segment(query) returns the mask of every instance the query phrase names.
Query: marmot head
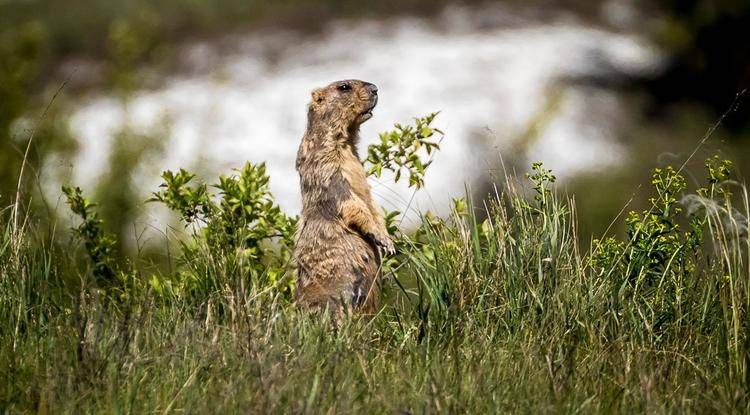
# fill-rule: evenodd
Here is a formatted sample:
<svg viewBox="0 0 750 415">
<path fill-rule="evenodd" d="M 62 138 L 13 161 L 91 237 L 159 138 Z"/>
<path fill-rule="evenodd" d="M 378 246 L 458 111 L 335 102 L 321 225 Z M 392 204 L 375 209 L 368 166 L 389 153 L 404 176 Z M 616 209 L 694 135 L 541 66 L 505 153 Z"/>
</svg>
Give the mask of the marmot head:
<svg viewBox="0 0 750 415">
<path fill-rule="evenodd" d="M 309 107 L 308 120 L 311 126 L 315 124 L 322 124 L 338 130 L 345 135 L 356 131 L 360 125 L 372 117 L 372 111 L 377 103 L 377 87 L 373 84 L 359 80 L 345 80 L 332 83 L 322 88 L 315 89 L 312 93 L 312 101 Z"/>
</svg>

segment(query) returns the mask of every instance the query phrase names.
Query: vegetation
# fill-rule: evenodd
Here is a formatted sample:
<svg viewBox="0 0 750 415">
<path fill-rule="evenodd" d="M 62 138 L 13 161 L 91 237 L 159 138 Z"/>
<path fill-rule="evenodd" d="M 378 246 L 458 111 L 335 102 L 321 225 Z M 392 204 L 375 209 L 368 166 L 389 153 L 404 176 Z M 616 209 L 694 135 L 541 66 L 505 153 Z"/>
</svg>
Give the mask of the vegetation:
<svg viewBox="0 0 750 415">
<path fill-rule="evenodd" d="M 64 189 L 71 209 L 81 220 L 70 238 L 59 231 L 46 232 L 31 218 L 14 218 L 14 208 L 0 211 L 0 379 L 0 409 L 4 412 L 189 412 L 193 413 L 302 412 L 472 412 L 745 412 L 750 409 L 750 242 L 748 238 L 749 195 L 745 186 L 731 180 L 732 164 L 712 157 L 706 162 L 706 186 L 688 191 L 682 169 L 667 167 L 653 171 L 651 208 L 626 215 L 624 237 L 604 235 L 585 253 L 577 245 L 575 204 L 557 194 L 552 173 L 538 162 L 523 181 L 508 176 L 500 190 L 481 208 L 470 198 L 456 200 L 450 217 L 440 218 L 425 212 L 418 230 L 408 234 L 398 232 L 393 213 L 388 214 L 390 230 L 397 236 L 399 253 L 385 264 L 383 309 L 371 319 L 352 316 L 334 328 L 327 316 L 295 309 L 289 253 L 296 220 L 281 213 L 270 194 L 264 165 L 246 165 L 215 184 L 216 194 L 187 171 L 165 172 L 163 185 L 151 198 L 175 211 L 190 232 L 169 272 L 150 272 L 116 258 L 114 238 L 107 234 L 94 206 L 77 187 Z M 367 152 L 370 171 L 402 170 L 416 188 L 438 143 L 432 114 L 386 134 Z"/>
<path fill-rule="evenodd" d="M 187 270 L 178 273 L 179 281 L 165 281 L 170 294 L 182 297 L 190 293 L 197 294 L 199 299 L 216 287 L 210 276 L 215 273 L 227 273 L 245 276 L 253 286 L 267 287 L 274 286 L 289 266 L 297 218 L 291 218 L 284 214 L 276 204 L 269 190 L 269 179 L 265 171 L 265 164 L 253 165 L 246 163 L 244 167 L 237 171 L 238 175 L 220 177 L 220 182 L 213 186 L 220 191 L 217 201 L 215 196 L 210 195 L 205 184 L 189 186 L 195 175 L 182 170 L 176 173 L 164 171 L 162 188 L 151 200 L 163 203 L 178 213 L 185 226 L 192 226 L 193 239 L 181 242 L 182 254 L 178 260 Z M 276 287 L 280 293 L 289 294 L 293 288 L 292 277 L 287 277 L 285 285 Z M 153 276 L 152 284 L 158 293 L 164 294 L 162 288 L 166 284 Z"/>
<path fill-rule="evenodd" d="M 199 2 L 96 0 L 86 2 L 0 1 L 0 328 L 0 412 L 130 412 L 246 413 L 251 412 L 410 413 L 457 412 L 750 412 L 750 243 L 748 239 L 749 195 L 728 160 L 709 158 L 703 184 L 688 182 L 684 165 L 649 170 L 637 156 L 622 168 L 630 176 L 651 177 L 652 195 L 633 211 L 610 218 L 631 194 L 621 172 L 596 173 L 577 184 L 577 200 L 562 197 L 552 173 L 536 162 L 524 180 L 505 176 L 490 199 L 480 203 L 470 196 L 455 200 L 451 214 L 443 219 L 424 211 L 419 228 L 406 234 L 398 228 L 399 212 L 387 212 L 388 229 L 396 238 L 398 253 L 383 264 L 384 308 L 371 319 L 353 316 L 334 328 L 327 316 L 295 310 L 291 252 L 296 219 L 281 212 L 270 193 L 264 166 L 247 164 L 209 187 L 189 171 L 165 172 L 150 200 L 174 211 L 188 235 L 158 254 L 168 266 L 148 266 L 153 256 L 128 252 L 126 231 L 142 207 L 132 178 L 139 159 L 159 152 L 158 137 L 140 136 L 126 126 L 117 133 L 105 176 L 92 192 L 96 205 L 77 187 L 64 188 L 68 206 L 80 221 L 67 233 L 37 190 L 45 159 L 74 150 L 64 122 L 65 107 L 58 82 L 49 90 L 61 62 L 71 58 L 95 59 L 97 68 L 80 87 L 106 85 L 127 105 L 128 96 L 146 81 L 139 70 L 141 64 L 169 65 L 172 44 L 186 37 L 202 37 L 271 24 L 314 31 L 329 17 L 439 11 L 438 3 L 418 0 L 363 3 L 346 0 L 271 2 L 247 1 Z M 746 164 L 747 111 L 735 95 L 747 87 L 747 50 L 748 6 L 711 1 L 661 2 L 662 22 L 651 35 L 673 59 L 666 72 L 642 83 L 657 108 L 686 99 L 714 111 L 659 112 L 661 127 L 644 131 L 640 122 L 621 133 L 640 146 L 639 154 L 686 151 L 679 141 L 731 107 L 726 119 L 737 164 Z M 384 170 L 419 189 L 442 136 L 432 114 L 384 133 L 367 152 L 368 173 L 380 177 Z M 28 112 L 50 102 L 40 114 Z"/>
</svg>

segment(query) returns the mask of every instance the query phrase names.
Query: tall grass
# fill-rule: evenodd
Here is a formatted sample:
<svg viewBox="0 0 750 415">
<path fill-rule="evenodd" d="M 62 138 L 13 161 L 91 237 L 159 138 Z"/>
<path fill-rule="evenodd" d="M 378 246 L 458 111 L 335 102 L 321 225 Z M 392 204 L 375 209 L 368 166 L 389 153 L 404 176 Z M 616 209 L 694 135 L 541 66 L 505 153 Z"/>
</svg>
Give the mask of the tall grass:
<svg viewBox="0 0 750 415">
<path fill-rule="evenodd" d="M 207 266 L 190 268 L 212 282 L 191 295 L 166 295 L 145 282 L 154 276 L 130 272 L 114 296 L 111 287 L 98 282 L 91 267 L 80 260 L 66 236 L 36 233 L 32 220 L 14 237 L 8 210 L 3 211 L 0 244 L 0 411 L 17 412 L 361 413 L 516 412 L 745 412 L 749 410 L 750 274 L 747 220 L 750 208 L 746 186 L 716 180 L 714 192 L 682 193 L 687 212 L 656 218 L 660 231 L 649 236 L 650 245 L 639 245 L 653 213 L 639 215 L 628 237 L 595 244 L 590 252 L 581 252 L 577 244 L 575 203 L 555 193 L 549 173 L 537 165 L 531 190 L 511 178 L 485 203 L 457 199 L 451 217 L 440 219 L 425 213 L 418 231 L 400 239 L 400 252 L 383 281 L 386 301 L 381 311 L 372 318 L 349 317 L 334 327 L 327 316 L 296 310 L 282 289 L 256 284 L 241 267 L 221 266 L 221 257 L 206 258 Z M 690 213 L 705 232 L 697 236 L 678 228 L 665 228 L 662 219 L 676 221 Z M 691 251 L 690 237 L 700 243 Z"/>
</svg>

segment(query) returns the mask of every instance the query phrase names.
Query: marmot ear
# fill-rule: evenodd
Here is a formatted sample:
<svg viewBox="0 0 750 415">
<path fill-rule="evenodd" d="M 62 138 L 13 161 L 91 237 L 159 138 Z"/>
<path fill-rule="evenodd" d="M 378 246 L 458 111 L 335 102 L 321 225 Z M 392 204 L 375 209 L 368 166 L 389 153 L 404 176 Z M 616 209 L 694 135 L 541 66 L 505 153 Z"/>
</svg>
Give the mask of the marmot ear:
<svg viewBox="0 0 750 415">
<path fill-rule="evenodd" d="M 323 93 L 320 89 L 316 89 L 312 91 L 312 97 L 313 103 L 319 103 L 323 101 L 324 99 Z"/>
</svg>

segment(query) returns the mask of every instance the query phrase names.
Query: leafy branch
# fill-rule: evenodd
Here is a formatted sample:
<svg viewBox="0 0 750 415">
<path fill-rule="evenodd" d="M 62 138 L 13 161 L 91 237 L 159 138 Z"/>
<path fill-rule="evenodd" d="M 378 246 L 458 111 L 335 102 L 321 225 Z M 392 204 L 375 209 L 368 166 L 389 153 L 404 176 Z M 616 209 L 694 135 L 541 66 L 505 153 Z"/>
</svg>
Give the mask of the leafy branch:
<svg viewBox="0 0 750 415">
<path fill-rule="evenodd" d="M 379 142 L 368 147 L 366 162 L 368 163 L 367 173 L 376 177 L 381 177 L 383 169 L 394 172 L 396 183 L 400 180 L 403 172 L 408 175 L 409 187 L 414 187 L 418 189 L 424 186 L 424 175 L 432 160 L 423 160 L 424 156 L 430 157 L 434 151 L 440 149 L 440 143 L 444 135 L 442 131 L 432 126 L 432 122 L 439 113 L 435 112 L 423 117 L 414 118 L 414 125 L 406 125 L 396 124 L 394 130 L 379 134 Z"/>
<path fill-rule="evenodd" d="M 72 230 L 84 241 L 85 248 L 94 266 L 93 273 L 96 279 L 103 282 L 110 282 L 117 275 L 116 268 L 116 262 L 114 258 L 114 239 L 110 236 L 106 234 L 102 227 L 102 222 L 94 208 L 96 205 L 89 200 L 83 197 L 82 190 L 78 187 L 73 188 L 68 186 L 63 186 L 62 190 L 73 213 L 79 216 L 82 221 L 80 225 Z"/>
</svg>

